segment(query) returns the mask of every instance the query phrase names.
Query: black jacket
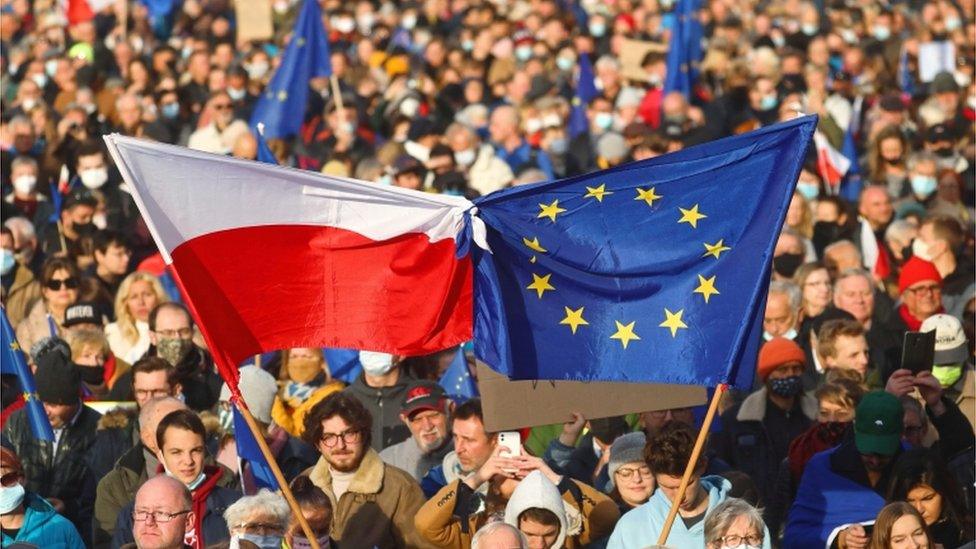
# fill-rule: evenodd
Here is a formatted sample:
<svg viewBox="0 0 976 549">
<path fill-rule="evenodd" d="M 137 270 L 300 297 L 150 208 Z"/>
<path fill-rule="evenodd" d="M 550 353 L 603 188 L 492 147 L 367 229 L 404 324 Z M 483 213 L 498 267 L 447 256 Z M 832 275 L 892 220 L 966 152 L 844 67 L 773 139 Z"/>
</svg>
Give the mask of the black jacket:
<svg viewBox="0 0 976 549">
<path fill-rule="evenodd" d="M 211 409 L 218 401 L 223 381 L 216 371 L 211 355 L 205 350 L 194 345 L 192 349 L 176 367 L 177 381 L 181 384 L 184 400 L 188 407 L 197 412 Z M 120 376 L 105 400 L 126 401 L 134 400 L 132 380 L 132 370 Z M 142 358 L 157 356 L 156 348 L 152 344 Z"/>
</svg>

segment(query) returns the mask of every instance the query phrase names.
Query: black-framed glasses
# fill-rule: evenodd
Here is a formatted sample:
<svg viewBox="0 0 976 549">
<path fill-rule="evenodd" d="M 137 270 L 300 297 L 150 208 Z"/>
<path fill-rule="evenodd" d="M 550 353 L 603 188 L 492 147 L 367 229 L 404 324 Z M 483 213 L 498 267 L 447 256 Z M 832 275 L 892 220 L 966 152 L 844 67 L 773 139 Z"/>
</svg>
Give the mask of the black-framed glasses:
<svg viewBox="0 0 976 549">
<path fill-rule="evenodd" d="M 187 327 L 185 328 L 162 330 L 155 330 L 155 333 L 163 337 L 164 338 L 173 339 L 177 338 L 186 339 L 190 338 L 192 336 L 193 332 L 192 328 Z"/>
<path fill-rule="evenodd" d="M 908 288 L 904 291 L 911 292 L 916 295 L 921 294 L 935 294 L 941 292 L 941 286 L 937 285 L 929 285 L 913 288 Z"/>
<path fill-rule="evenodd" d="M 154 523 L 167 523 L 179 516 L 184 515 L 190 512 L 190 510 L 184 510 L 174 513 L 170 513 L 163 511 L 155 511 L 135 510 L 133 513 L 133 520 L 137 522 L 147 522 L 151 516 Z"/>
<path fill-rule="evenodd" d="M 53 291 L 57 291 L 62 289 L 62 287 L 69 289 L 77 289 L 79 285 L 78 278 L 73 277 L 62 279 L 50 279 L 44 284 L 47 288 Z"/>
<path fill-rule="evenodd" d="M 341 433 L 325 433 L 322 435 L 321 442 L 327 447 L 333 447 L 337 445 L 340 437 L 345 445 L 357 443 L 362 439 L 362 432 L 358 430 L 348 430 Z"/>
<path fill-rule="evenodd" d="M 746 536 L 734 535 L 730 535 L 719 538 L 719 540 L 725 547 L 734 548 L 740 547 L 744 543 L 750 546 L 758 546 L 762 545 L 764 539 L 762 535 L 756 535 L 752 534 Z"/>
</svg>

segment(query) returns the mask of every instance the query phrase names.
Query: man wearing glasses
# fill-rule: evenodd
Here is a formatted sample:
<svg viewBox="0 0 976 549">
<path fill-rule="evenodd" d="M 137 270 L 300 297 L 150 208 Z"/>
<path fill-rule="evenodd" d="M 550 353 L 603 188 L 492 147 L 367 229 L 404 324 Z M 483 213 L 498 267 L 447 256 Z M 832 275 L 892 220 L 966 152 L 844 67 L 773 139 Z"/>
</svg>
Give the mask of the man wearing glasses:
<svg viewBox="0 0 976 549">
<path fill-rule="evenodd" d="M 901 304 L 898 308 L 898 314 L 911 331 L 919 331 L 923 322 L 931 316 L 943 312 L 942 301 L 942 277 L 936 267 L 930 262 L 913 256 L 903 267 L 899 279 L 899 290 L 901 294 Z"/>
<path fill-rule="evenodd" d="M 249 131 L 247 125 L 244 121 L 234 118 L 234 107 L 230 97 L 225 91 L 218 91 L 211 95 L 203 116 L 209 116 L 210 123 L 197 130 L 190 135 L 188 143 L 189 148 L 217 154 L 229 154 L 238 138 Z"/>
<path fill-rule="evenodd" d="M 357 398 L 346 393 L 335 393 L 317 404 L 306 417 L 303 439 L 323 454 L 316 465 L 307 472 L 311 481 L 326 493 L 333 502 L 332 537 L 343 546 L 356 547 L 428 547 L 416 531 L 414 525 L 414 516 L 425 500 L 419 486 L 405 471 L 382 462 L 377 452 L 370 447 L 372 416 Z"/>
<path fill-rule="evenodd" d="M 147 481 L 137 492 L 133 512 L 134 525 L 132 531 L 135 542 L 122 547 L 128 548 L 135 547 L 139 549 L 180 549 L 188 547 L 184 541 L 185 532 L 195 521 L 191 494 L 187 487 L 172 477 L 161 475 Z"/>
</svg>

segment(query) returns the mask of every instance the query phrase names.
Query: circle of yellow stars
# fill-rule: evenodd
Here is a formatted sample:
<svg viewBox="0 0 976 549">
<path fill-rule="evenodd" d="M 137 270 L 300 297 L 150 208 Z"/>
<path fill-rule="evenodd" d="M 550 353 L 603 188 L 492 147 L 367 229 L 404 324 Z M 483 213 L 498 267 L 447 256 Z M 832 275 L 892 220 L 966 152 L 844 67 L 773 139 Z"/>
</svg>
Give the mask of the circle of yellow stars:
<svg viewBox="0 0 976 549">
<path fill-rule="evenodd" d="M 618 341 L 625 351 L 632 341 L 640 341 L 641 337 L 636 331 L 636 321 L 628 321 L 614 320 L 616 330 L 608 338 Z M 657 326 L 668 330 L 674 339 L 679 335 L 679 331 L 690 328 L 683 319 L 684 309 L 673 310 L 664 307 L 664 320 Z M 581 327 L 591 325 L 584 317 L 585 306 L 581 306 L 575 309 L 564 305 L 565 316 L 558 323 L 568 327 L 574 336 Z M 677 224 L 686 224 L 693 230 L 697 230 L 699 222 L 709 217 L 700 210 L 700 203 L 694 203 L 687 208 L 681 207 L 677 208 L 680 213 Z M 557 290 L 551 282 L 552 273 L 539 274 L 533 271 L 531 283 L 526 286 L 526 290 L 534 291 L 539 299 L 543 299 L 547 292 L 553 292 Z M 709 277 L 698 274 L 698 285 L 691 293 L 700 295 L 707 305 L 713 296 L 722 295 L 716 287 L 717 274 Z M 568 211 L 559 205 L 559 199 L 554 199 L 550 204 L 540 203 L 536 219 L 548 219 L 552 224 L 556 223 L 559 216 Z M 634 201 L 642 201 L 649 207 L 655 207 L 655 202 L 665 198 L 657 193 L 656 187 L 651 186 L 647 188 L 637 187 Z M 703 242 L 705 250 L 701 258 L 711 257 L 719 260 L 722 254 L 731 250 L 730 246 L 726 245 L 723 238 L 713 243 Z M 605 196 L 615 193 L 606 189 L 606 183 L 595 187 L 587 186 L 583 199 L 594 199 L 601 204 Z M 521 238 L 523 245 L 536 254 L 544 254 L 548 252 L 537 236 Z M 537 255 L 531 255 L 529 262 L 535 264 L 537 261 Z"/>
</svg>

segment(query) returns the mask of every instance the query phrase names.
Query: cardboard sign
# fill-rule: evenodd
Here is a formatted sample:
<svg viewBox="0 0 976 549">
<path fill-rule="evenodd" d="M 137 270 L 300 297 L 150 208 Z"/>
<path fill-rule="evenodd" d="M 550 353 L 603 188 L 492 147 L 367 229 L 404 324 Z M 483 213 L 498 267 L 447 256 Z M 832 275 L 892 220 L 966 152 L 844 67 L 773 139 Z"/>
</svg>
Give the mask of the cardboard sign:
<svg viewBox="0 0 976 549">
<path fill-rule="evenodd" d="M 481 396 L 486 431 L 492 432 L 559 423 L 569 420 L 573 411 L 580 412 L 587 420 L 631 413 L 702 405 L 707 401 L 705 387 L 684 385 L 562 381 L 512 381 L 478 360 L 477 366 L 478 384 Z"/>
<path fill-rule="evenodd" d="M 619 57 L 621 65 L 621 74 L 625 79 L 642 83 L 647 82 L 647 72 L 642 68 L 641 64 L 646 54 L 652 51 L 667 53 L 667 47 L 659 43 L 647 41 L 625 39 L 620 49 Z"/>
<path fill-rule="evenodd" d="M 249 0 L 245 2 L 236 2 L 235 8 L 237 28 L 237 40 L 240 45 L 253 40 L 263 41 L 272 39 L 274 33 L 272 17 L 272 9 L 271 0 Z"/>
</svg>

